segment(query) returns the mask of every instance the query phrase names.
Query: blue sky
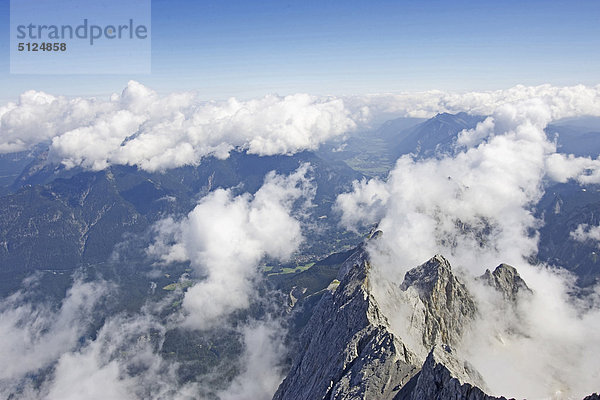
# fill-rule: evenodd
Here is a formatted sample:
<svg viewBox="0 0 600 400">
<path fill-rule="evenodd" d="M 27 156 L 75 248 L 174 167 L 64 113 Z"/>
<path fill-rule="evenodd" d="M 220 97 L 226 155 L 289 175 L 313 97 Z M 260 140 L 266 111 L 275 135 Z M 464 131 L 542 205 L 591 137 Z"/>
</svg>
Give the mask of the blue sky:
<svg viewBox="0 0 600 400">
<path fill-rule="evenodd" d="M 600 1 L 356 1 L 208 1 L 152 0 L 152 74 L 137 75 L 10 75 L 9 70 L 9 0 L 0 0 L 0 100 L 5 101 L 28 89 L 44 90 L 54 94 L 77 95 L 102 95 L 121 90 L 131 78 L 162 92 L 181 90 L 196 90 L 201 98 L 252 97 L 272 93 L 286 94 L 300 92 L 339 95 L 436 89 L 462 91 L 508 88 L 517 84 L 534 85 L 545 83 L 563 85 L 600 83 Z"/>
</svg>

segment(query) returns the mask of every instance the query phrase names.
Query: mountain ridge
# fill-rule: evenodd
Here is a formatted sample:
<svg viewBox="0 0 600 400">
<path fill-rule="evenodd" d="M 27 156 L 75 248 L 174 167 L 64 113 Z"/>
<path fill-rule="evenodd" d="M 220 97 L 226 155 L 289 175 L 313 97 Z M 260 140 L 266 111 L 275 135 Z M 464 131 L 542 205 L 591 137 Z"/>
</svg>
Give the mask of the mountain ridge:
<svg viewBox="0 0 600 400">
<path fill-rule="evenodd" d="M 406 400 L 431 399 L 506 400 L 504 396 L 496 397 L 488 394 L 485 380 L 470 363 L 457 353 L 463 332 L 478 314 L 477 304 L 465 285 L 453 274 L 449 261 L 439 254 L 407 272 L 404 281 L 398 288 L 415 308 L 408 321 L 422 336 L 428 354 L 422 359 L 419 350 L 411 348 L 390 326 L 388 320 L 371 291 L 370 275 L 372 267 L 365 243 L 357 248 L 340 269 L 338 286 L 331 288 L 321 299 L 301 336 L 298 353 L 288 374 L 275 393 L 273 400 L 298 399 L 377 399 Z M 487 270 L 479 279 L 500 293 L 505 302 L 510 303 L 531 291 L 513 266 L 501 264 L 492 272 Z"/>
</svg>

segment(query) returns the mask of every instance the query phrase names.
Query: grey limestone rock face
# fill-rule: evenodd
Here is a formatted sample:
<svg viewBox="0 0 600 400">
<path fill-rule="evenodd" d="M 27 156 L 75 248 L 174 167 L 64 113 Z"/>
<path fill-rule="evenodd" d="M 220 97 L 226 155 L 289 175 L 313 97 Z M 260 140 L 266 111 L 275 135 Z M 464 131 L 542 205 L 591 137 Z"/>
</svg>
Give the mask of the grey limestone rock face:
<svg viewBox="0 0 600 400">
<path fill-rule="evenodd" d="M 400 288 L 410 296 L 417 297 L 421 301 L 413 302 L 414 306 L 410 320 L 412 329 L 422 333 L 423 345 L 429 349 L 436 344 L 456 345 L 460 340 L 463 329 L 474 320 L 477 310 L 475 302 L 465 286 L 453 274 L 449 263 L 442 255 L 436 255 L 425 263 L 407 272 Z"/>
<path fill-rule="evenodd" d="M 480 386 L 484 385 L 482 379 L 476 371 L 465 362 L 461 362 L 453 353 L 449 346 L 435 346 L 429 354 L 420 372 L 400 391 L 395 400 L 420 400 L 424 399 L 435 400 L 506 400 L 506 397 L 495 397 L 485 394 L 481 388 L 471 383 L 476 382 Z"/>
<path fill-rule="evenodd" d="M 488 268 L 480 278 L 490 286 L 494 287 L 497 291 L 501 293 L 504 299 L 514 303 L 520 294 L 531 294 L 532 292 L 525 282 L 520 276 L 515 268 L 507 264 L 500 264 L 492 273 Z"/>
<path fill-rule="evenodd" d="M 288 375 L 275 393 L 274 399 L 393 399 L 399 390 L 418 370 L 415 357 L 398 338 L 391 333 L 386 319 L 380 312 L 375 300 L 368 290 L 368 271 L 370 267 L 365 251 L 360 249 L 345 262 L 350 267 L 333 293 L 327 293 L 316 308 L 301 338 L 302 353 L 298 355 Z"/>
<path fill-rule="evenodd" d="M 275 400 L 300 399 L 375 399 L 420 398 L 418 393 L 425 393 L 428 384 L 439 381 L 449 383 L 456 381 L 458 386 L 451 390 L 466 390 L 468 382 L 475 382 L 483 386 L 482 380 L 477 372 L 468 368 L 443 352 L 433 350 L 428 358 L 432 368 L 421 370 L 422 362 L 390 329 L 387 319 L 381 312 L 376 300 L 369 291 L 369 274 L 370 266 L 367 252 L 361 247 L 346 261 L 340 271 L 340 283 L 335 290 L 324 295 L 314 312 L 301 337 L 301 352 L 293 363 L 291 370 L 274 395 Z M 441 256 L 436 256 L 427 262 L 407 273 L 401 289 L 418 298 L 419 304 L 412 319 L 416 329 L 422 329 L 424 343 L 431 348 L 436 344 L 450 344 L 459 340 L 461 325 L 470 322 L 477 311 L 475 304 L 464 285 L 452 274 L 450 264 Z M 415 376 L 422 376 L 420 383 L 416 380 Z"/>
<path fill-rule="evenodd" d="M 287 376 L 274 395 L 275 400 L 351 399 L 388 400 L 507 400 L 503 397 L 494 397 L 485 393 L 486 385 L 479 373 L 454 350 L 453 344 L 460 342 L 462 330 L 469 324 L 473 323 L 478 312 L 476 304 L 466 287 L 452 272 L 449 262 L 442 255 L 436 255 L 428 261 L 406 273 L 404 281 L 399 289 L 405 295 L 400 297 L 411 304 L 413 314 L 408 318 L 412 328 L 418 331 L 428 352 L 424 362 L 391 329 L 369 287 L 370 262 L 366 250 L 361 246 L 346 261 L 340 270 L 338 287 L 334 286 L 322 297 L 301 337 L 300 350 Z M 514 302 L 521 293 L 531 292 L 513 267 L 503 264 L 492 272 L 488 271 L 480 278 L 502 293 L 508 303 Z M 598 395 L 590 395 L 585 400 L 597 399 Z"/>
</svg>

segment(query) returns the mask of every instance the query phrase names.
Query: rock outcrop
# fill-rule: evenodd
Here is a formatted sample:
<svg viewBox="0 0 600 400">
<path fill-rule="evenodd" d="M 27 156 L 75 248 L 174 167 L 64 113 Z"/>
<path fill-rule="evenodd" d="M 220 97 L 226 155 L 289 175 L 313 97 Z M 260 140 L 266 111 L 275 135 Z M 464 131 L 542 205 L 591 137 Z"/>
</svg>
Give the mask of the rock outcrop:
<svg viewBox="0 0 600 400">
<path fill-rule="evenodd" d="M 501 293 L 504 299 L 514 303 L 516 302 L 519 295 L 527 293 L 531 294 L 532 292 L 525 282 L 520 276 L 515 268 L 507 264 L 500 264 L 492 273 L 488 268 L 483 275 L 479 278 L 485 282 L 490 286 L 494 287 L 497 291 Z"/>
<path fill-rule="evenodd" d="M 394 400 L 420 400 L 424 399 L 433 400 L 463 399 L 468 400 L 506 400 L 506 397 L 495 397 L 485 394 L 481 388 L 473 384 L 484 385 L 483 380 L 477 371 L 466 362 L 461 362 L 453 353 L 452 349 L 448 346 L 435 346 L 429 354 L 419 373 L 414 376 L 409 383 L 405 385 Z"/>
<path fill-rule="evenodd" d="M 415 357 L 400 340 L 390 332 L 387 320 L 380 312 L 375 300 L 368 290 L 368 272 L 370 267 L 366 252 L 360 249 L 346 261 L 345 275 L 334 292 L 325 294 L 315 311 L 303 333 L 300 348 L 304 350 L 295 361 L 288 375 L 275 394 L 274 399 L 393 399 L 401 387 L 413 377 L 418 370 Z"/>
<path fill-rule="evenodd" d="M 436 255 L 425 263 L 407 272 L 400 288 L 410 296 L 417 297 L 419 301 L 410 301 L 413 306 L 410 321 L 412 329 L 422 333 L 423 345 L 428 349 L 437 344 L 444 344 L 455 345 L 460 341 L 462 331 L 476 317 L 477 309 L 475 302 L 464 285 L 453 274 L 449 263 L 442 255 Z"/>
<path fill-rule="evenodd" d="M 600 400 L 600 395 L 596 394 L 598 393 L 594 393 L 584 398 L 583 400 Z"/>
<path fill-rule="evenodd" d="M 450 265 L 444 257 L 438 255 L 407 273 L 400 289 L 414 299 L 415 306 L 410 321 L 422 334 L 423 344 L 432 350 L 424 364 L 392 331 L 369 287 L 370 264 L 367 253 L 361 246 L 340 268 L 339 285 L 332 291 L 324 295 L 304 331 L 299 346 L 301 350 L 289 373 L 276 392 L 274 399 L 421 399 L 433 393 L 440 398 L 460 398 L 467 393 L 474 400 L 492 399 L 478 387 L 484 387 L 483 380 L 477 372 L 450 352 L 451 344 L 459 341 L 461 328 L 473 320 L 477 312 L 476 304 L 465 287 L 452 273 Z"/>
<path fill-rule="evenodd" d="M 478 314 L 476 303 L 466 287 L 452 272 L 449 262 L 439 254 L 405 274 L 404 282 L 397 288 L 400 294 L 398 298 L 409 302 L 411 313 L 407 319 L 411 333 L 418 332 L 418 337 L 422 337 L 422 349 L 411 348 L 392 330 L 369 286 L 370 262 L 366 251 L 362 245 L 346 261 L 340 270 L 339 285 L 332 285 L 317 306 L 301 337 L 298 354 L 287 376 L 275 393 L 274 400 L 353 399 L 394 400 L 507 400 L 486 394 L 486 385 L 480 374 L 454 350 L 454 345 L 460 343 L 463 330 L 476 321 Z M 532 292 L 513 267 L 502 264 L 492 272 L 488 271 L 480 278 L 501 293 L 507 304 L 514 304 L 520 295 Z M 419 346 L 418 340 L 412 340 L 413 346 Z M 596 394 L 585 399 L 597 399 Z"/>
</svg>

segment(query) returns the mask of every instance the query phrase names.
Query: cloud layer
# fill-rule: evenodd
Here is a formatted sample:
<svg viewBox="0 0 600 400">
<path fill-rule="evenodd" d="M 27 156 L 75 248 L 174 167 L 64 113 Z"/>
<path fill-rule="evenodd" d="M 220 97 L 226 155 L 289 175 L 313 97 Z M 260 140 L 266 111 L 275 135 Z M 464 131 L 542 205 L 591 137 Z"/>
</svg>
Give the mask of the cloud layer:
<svg viewBox="0 0 600 400">
<path fill-rule="evenodd" d="M 562 398 L 581 397 L 597 389 L 594 385 L 599 380 L 600 362 L 595 355 L 600 347 L 598 308 L 585 308 L 570 296 L 573 282 L 568 275 L 530 265 L 528 259 L 537 252 L 537 229 L 543 223 L 534 217 L 532 209 L 544 193 L 544 185 L 547 180 L 563 181 L 574 179 L 582 183 L 596 183 L 597 167 L 595 160 L 558 155 L 555 144 L 547 139 L 543 129 L 554 119 L 590 113 L 599 114 L 596 91 L 581 87 L 560 91 L 545 86 L 528 91 L 533 98 L 500 105 L 493 109 L 486 108 L 501 98 L 508 99 L 519 91 L 498 92 L 461 99 L 446 98 L 448 108 L 473 101 L 473 110 L 491 115 L 474 129 L 462 132 L 457 142 L 457 155 L 440 159 L 415 160 L 410 156 L 401 157 L 385 182 L 374 180 L 355 183 L 353 191 L 339 196 L 336 205 L 342 216 L 342 222 L 349 227 L 377 222 L 384 233 L 380 240 L 371 243 L 370 250 L 376 273 L 372 282 L 375 294 L 391 319 L 393 329 L 410 342 L 409 323 L 403 319 L 409 312 L 398 308 L 402 297 L 400 293 L 394 294 L 406 271 L 439 253 L 445 255 L 477 296 L 480 304 L 480 317 L 467 337 L 463 353 L 483 375 L 493 394 L 532 398 Z M 478 286 L 472 278 L 503 262 L 514 265 L 535 292 L 531 299 L 521 301 L 518 310 L 505 310 L 490 291 Z"/>
<path fill-rule="evenodd" d="M 70 168 L 77 166 L 99 171 L 113 164 L 134 165 L 145 170 L 154 171 L 197 164 L 207 155 L 225 159 L 231 150 L 236 148 L 260 155 L 290 154 L 307 149 L 314 150 L 322 143 L 359 127 L 365 128 L 386 116 L 393 117 L 404 116 L 431 117 L 437 113 L 466 111 L 473 114 L 490 115 L 503 105 L 534 98 L 546 104 L 546 111 L 552 119 L 584 114 L 597 115 L 600 107 L 600 86 L 555 87 L 548 85 L 533 87 L 517 86 L 511 89 L 487 92 L 451 93 L 432 91 L 418 93 L 384 94 L 339 98 L 296 94 L 283 97 L 274 95 L 246 101 L 233 98 L 220 102 L 200 102 L 193 93 L 176 93 L 163 96 L 132 80 L 121 94 L 114 94 L 107 100 L 92 98 L 67 98 L 34 91 L 23 92 L 18 101 L 0 107 L 0 153 L 23 151 L 42 141 L 50 143 L 50 160 Z"/>
<path fill-rule="evenodd" d="M 107 100 L 57 97 L 36 91 L 24 92 L 19 101 L 0 107 L 0 153 L 24 150 L 40 142 L 50 143 L 50 159 L 66 166 L 100 170 L 112 164 L 126 164 L 152 171 L 197 164 L 207 155 L 225 158 L 234 147 L 259 155 L 286 154 L 318 147 L 320 143 L 389 114 L 425 117 L 441 112 L 465 111 L 490 116 L 474 129 L 462 132 L 458 140 L 459 151 L 454 158 L 416 161 L 409 156 L 401 157 L 387 179 L 356 182 L 352 192 L 338 196 L 337 206 L 348 229 L 378 221 L 385 234 L 370 250 L 381 281 L 401 282 L 405 272 L 439 252 L 447 256 L 457 269 L 462 269 L 481 306 L 482 319 L 471 334 L 469 358 L 484 375 L 494 393 L 534 397 L 565 397 L 591 393 L 600 365 L 594 356 L 600 352 L 598 298 L 587 309 L 569 297 L 571 278 L 528 265 L 528 256 L 536 252 L 538 222 L 530 211 L 543 194 L 545 179 L 563 182 L 572 178 L 583 184 L 600 182 L 600 161 L 558 154 L 542 130 L 554 119 L 587 114 L 600 115 L 600 86 L 559 88 L 546 85 L 480 93 L 453 94 L 436 91 L 415 94 L 377 95 L 338 99 L 304 95 L 270 96 L 250 101 L 200 102 L 190 93 L 162 96 L 138 83 L 131 81 L 122 93 Z M 0 385 L 7 394 L 15 389 L 12 383 L 51 365 L 50 378 L 38 389 L 25 385 L 23 398 L 82 398 L 98 392 L 102 398 L 192 398 L 198 394 L 198 385 L 178 386 L 174 365 L 156 353 L 156 346 L 164 337 L 165 325 L 147 310 L 135 316 L 116 315 L 108 318 L 93 340 L 80 341 L 95 305 L 109 289 L 107 284 L 76 282 L 58 309 L 28 301 L 22 291 L 0 303 L 1 360 L 20 360 L 0 368 Z M 185 293 L 183 325 L 191 329 L 209 329 L 221 323 L 231 314 L 248 306 L 256 295 L 255 282 L 259 278 L 258 265 L 264 256 L 286 260 L 303 241 L 301 216 L 296 211 L 315 195 L 308 177 L 310 166 L 304 165 L 287 177 L 270 173 L 257 193 L 236 196 L 231 190 L 218 189 L 203 198 L 183 219 L 164 219 L 155 226 L 155 241 L 147 251 L 164 263 L 189 260 L 199 281 Z M 245 349 L 242 357 L 246 366 L 229 387 L 218 394 L 224 399 L 269 398 L 281 378 L 282 329 L 276 321 L 253 321 L 240 327 Z M 503 310 L 489 292 L 468 279 L 502 262 L 513 263 L 536 293 L 516 310 Z M 596 239 L 596 227 L 580 226 L 573 234 L 577 240 Z M 391 319 L 395 329 L 401 331 L 403 321 Z M 517 324 L 523 336 L 509 333 Z"/>
<path fill-rule="evenodd" d="M 100 298 L 109 292 L 109 286 L 103 282 L 85 282 L 77 278 L 58 308 L 53 307 L 46 303 L 41 303 L 28 298 L 26 290 L 20 291 L 3 300 L 0 304 L 0 357 L 3 361 L 0 366 L 0 393 L 4 396 L 14 390 L 17 384 L 31 374 L 35 374 L 54 363 L 61 355 L 76 348 L 80 337 L 86 332 L 92 322 L 91 315 Z"/>
<path fill-rule="evenodd" d="M 409 92 L 397 94 L 376 94 L 352 97 L 346 100 L 350 108 L 362 111 L 363 118 L 371 118 L 380 114 L 411 117 L 428 118 L 440 113 L 446 112 L 451 113 L 466 112 L 477 115 L 490 115 L 506 104 L 513 104 L 530 99 L 538 99 L 545 104 L 553 120 L 563 118 L 572 115 L 598 115 L 600 103 L 600 85 L 591 87 L 582 85 L 567 87 L 556 87 L 547 84 L 533 87 L 518 85 L 510 89 L 482 92 L 452 93 L 436 90 L 413 93 Z"/>
<path fill-rule="evenodd" d="M 264 256 L 283 260 L 288 259 L 303 241 L 300 221 L 291 215 L 295 204 L 310 201 L 314 195 L 314 188 L 306 177 L 311 166 L 304 164 L 287 177 L 270 172 L 265 178 L 264 184 L 253 196 L 248 193 L 234 197 L 230 189 L 217 189 L 202 199 L 192 211 L 180 221 L 164 220 L 157 225 L 157 238 L 148 251 L 166 262 L 190 260 L 197 275 L 204 278 L 186 292 L 182 307 L 188 312 L 187 326 L 204 329 L 212 327 L 233 311 L 247 307 L 254 290 L 253 280 L 258 276 L 258 264 Z"/>
<path fill-rule="evenodd" d="M 17 103 L 10 103 L 0 108 L 0 153 L 24 150 L 39 142 L 51 141 L 50 160 L 62 163 L 69 168 L 80 166 L 87 169 L 100 170 L 112 164 L 136 165 L 144 170 L 153 171 L 200 163 L 202 157 L 212 155 L 225 159 L 233 148 L 241 148 L 258 155 L 290 154 L 307 149 L 316 149 L 323 141 L 353 128 L 354 124 L 342 100 L 331 98 L 317 98 L 303 93 L 282 97 L 271 95 L 260 99 L 240 101 L 233 98 L 223 102 L 199 102 L 192 93 L 174 94 L 162 97 L 150 89 L 132 80 L 120 95 L 114 95 L 108 100 L 57 97 L 41 92 L 30 91 L 23 94 Z"/>
</svg>

